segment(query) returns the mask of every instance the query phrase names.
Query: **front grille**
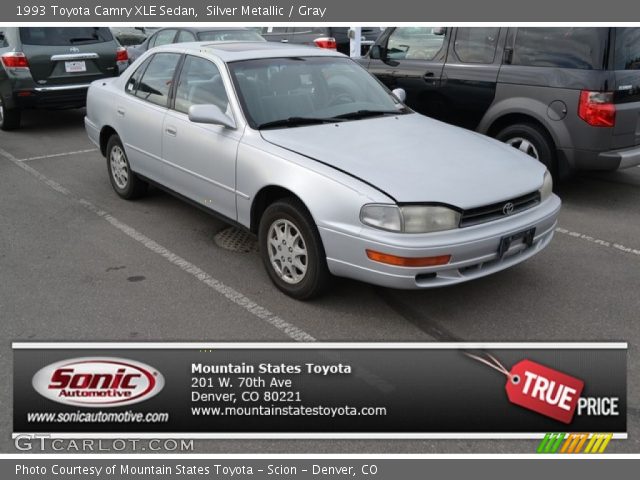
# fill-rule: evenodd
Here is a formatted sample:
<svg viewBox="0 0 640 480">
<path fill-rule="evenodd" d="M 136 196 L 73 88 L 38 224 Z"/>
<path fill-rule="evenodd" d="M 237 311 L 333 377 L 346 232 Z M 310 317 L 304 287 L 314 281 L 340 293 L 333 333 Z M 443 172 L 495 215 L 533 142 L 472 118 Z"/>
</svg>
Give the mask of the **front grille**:
<svg viewBox="0 0 640 480">
<path fill-rule="evenodd" d="M 540 196 L 538 191 L 515 198 L 486 206 L 470 209 L 463 211 L 459 225 L 462 228 L 492 221 L 524 211 L 540 203 Z M 509 204 L 514 205 L 507 215 L 505 207 Z"/>
</svg>

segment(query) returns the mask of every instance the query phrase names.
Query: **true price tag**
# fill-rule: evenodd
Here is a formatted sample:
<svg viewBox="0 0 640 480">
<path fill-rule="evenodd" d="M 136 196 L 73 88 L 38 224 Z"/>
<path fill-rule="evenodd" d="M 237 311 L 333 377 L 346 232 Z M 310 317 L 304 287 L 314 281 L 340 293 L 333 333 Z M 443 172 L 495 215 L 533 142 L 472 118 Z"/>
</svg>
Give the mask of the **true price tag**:
<svg viewBox="0 0 640 480">
<path fill-rule="evenodd" d="M 509 373 L 508 379 L 505 388 L 509 401 L 515 404 L 547 416 L 566 424 L 571 423 L 579 399 L 584 386 L 583 381 L 530 360 L 525 359 L 514 365 Z"/>
<path fill-rule="evenodd" d="M 468 353 L 466 355 L 504 374 L 507 378 L 505 389 L 510 402 L 567 424 L 571 423 L 584 385 L 583 381 L 533 361 L 526 359 L 519 362 L 512 367 L 510 371 L 493 356 L 485 353 L 487 359 Z"/>
</svg>

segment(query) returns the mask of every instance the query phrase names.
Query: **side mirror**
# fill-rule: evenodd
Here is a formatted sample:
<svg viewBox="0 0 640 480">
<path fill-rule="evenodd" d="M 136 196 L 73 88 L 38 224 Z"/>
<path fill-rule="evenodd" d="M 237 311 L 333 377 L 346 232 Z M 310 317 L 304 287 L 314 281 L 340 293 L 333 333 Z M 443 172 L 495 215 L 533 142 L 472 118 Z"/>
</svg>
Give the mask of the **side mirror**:
<svg viewBox="0 0 640 480">
<path fill-rule="evenodd" d="M 406 99 L 406 93 L 404 89 L 400 88 L 396 88 L 391 92 L 394 97 L 401 102 L 404 103 Z"/>
<path fill-rule="evenodd" d="M 369 52 L 369 57 L 372 59 L 383 59 L 384 54 L 382 46 L 378 44 L 374 44 L 370 49 Z"/>
<path fill-rule="evenodd" d="M 190 122 L 216 125 L 220 125 L 229 128 L 235 128 L 236 126 L 234 120 L 221 111 L 221 110 L 217 105 L 209 104 L 204 104 L 202 105 L 192 105 L 189 109 L 188 115 Z"/>
</svg>

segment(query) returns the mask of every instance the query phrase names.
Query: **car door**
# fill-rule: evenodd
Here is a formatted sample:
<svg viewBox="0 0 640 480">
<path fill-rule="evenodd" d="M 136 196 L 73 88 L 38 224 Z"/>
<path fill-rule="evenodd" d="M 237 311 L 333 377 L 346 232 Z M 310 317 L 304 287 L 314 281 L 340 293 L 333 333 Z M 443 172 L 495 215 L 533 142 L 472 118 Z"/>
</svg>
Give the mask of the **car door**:
<svg viewBox="0 0 640 480">
<path fill-rule="evenodd" d="M 406 102 L 410 107 L 423 114 L 438 118 L 442 115 L 441 100 L 439 96 L 440 83 L 447 52 L 450 29 L 423 27 L 398 27 L 386 32 L 380 43 L 380 58 L 371 57 L 368 67 L 369 71 L 375 75 L 390 89 L 403 88 L 407 94 Z"/>
<path fill-rule="evenodd" d="M 181 56 L 175 53 L 157 53 L 144 62 L 129 78 L 125 86 L 125 94 L 115 99 L 118 122 L 118 132 L 124 144 L 132 169 L 138 173 L 161 183 L 166 182 L 166 176 L 162 161 L 162 129 L 168 106 L 169 94 L 177 66 Z"/>
<path fill-rule="evenodd" d="M 444 69 L 439 90 L 440 95 L 443 100 L 443 109 L 439 118 L 447 122 L 470 129 L 476 129 L 482 118 L 494 100 L 496 89 L 498 74 L 500 70 L 504 45 L 506 37 L 506 28 L 492 27 L 466 27 L 455 29 L 455 34 Z"/>
<path fill-rule="evenodd" d="M 173 108 L 166 114 L 162 134 L 162 143 L 163 157 L 168 170 L 167 186 L 178 193 L 220 213 L 228 218 L 236 219 L 235 170 L 237 148 L 241 137 L 240 131 L 222 126 L 190 122 L 188 115 L 189 107 L 193 105 L 214 104 L 229 116 L 233 117 L 229 103 L 224 79 L 215 63 L 202 57 L 186 55 L 176 87 Z"/>
</svg>

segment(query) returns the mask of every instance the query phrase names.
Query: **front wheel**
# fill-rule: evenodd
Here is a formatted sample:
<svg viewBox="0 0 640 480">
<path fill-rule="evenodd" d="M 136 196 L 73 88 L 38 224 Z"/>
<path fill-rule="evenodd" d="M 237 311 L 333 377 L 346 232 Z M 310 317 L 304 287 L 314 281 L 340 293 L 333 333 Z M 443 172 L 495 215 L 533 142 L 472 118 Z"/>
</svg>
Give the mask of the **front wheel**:
<svg viewBox="0 0 640 480">
<path fill-rule="evenodd" d="M 326 263 L 326 257 L 320 237 L 310 216 L 300 202 L 292 199 L 284 199 L 274 203 L 266 209 L 261 219 L 259 229 L 259 239 L 260 253 L 267 272 L 276 287 L 287 295 L 300 300 L 306 300 L 318 296 L 326 289 L 330 275 Z"/>
<path fill-rule="evenodd" d="M 557 177 L 557 160 L 555 150 L 555 146 L 547 133 L 542 129 L 536 125 L 525 123 L 507 126 L 496 135 L 496 138 L 536 159 L 545 165 L 554 177 Z"/>
<path fill-rule="evenodd" d="M 148 185 L 143 181 L 131 170 L 129 162 L 122 143 L 118 135 L 113 134 L 109 139 L 106 150 L 107 164 L 109 177 L 112 187 L 120 197 L 127 199 L 133 199 L 141 197 L 146 193 Z"/>
</svg>

